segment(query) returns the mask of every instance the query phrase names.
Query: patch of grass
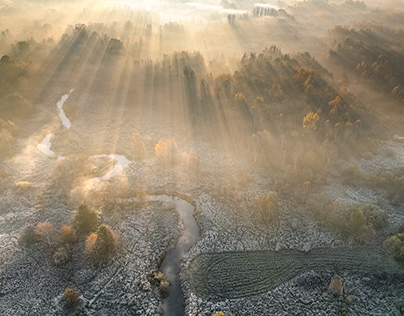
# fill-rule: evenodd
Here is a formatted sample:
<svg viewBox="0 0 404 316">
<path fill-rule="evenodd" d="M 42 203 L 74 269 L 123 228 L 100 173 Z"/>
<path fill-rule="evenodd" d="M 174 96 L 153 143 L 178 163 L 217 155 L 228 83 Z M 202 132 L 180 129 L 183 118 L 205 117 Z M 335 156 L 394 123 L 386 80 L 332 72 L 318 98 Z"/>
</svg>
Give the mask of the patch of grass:
<svg viewBox="0 0 404 316">
<path fill-rule="evenodd" d="M 342 270 L 361 273 L 391 274 L 404 279 L 404 267 L 392 259 L 370 248 L 339 248 L 337 249 L 315 249 L 305 253 L 294 250 L 237 252 L 201 254 L 194 259 L 189 266 L 187 272 L 191 291 L 202 297 L 217 300 L 241 298 L 265 293 L 272 289 L 304 272 L 324 269 L 337 271 Z"/>
</svg>

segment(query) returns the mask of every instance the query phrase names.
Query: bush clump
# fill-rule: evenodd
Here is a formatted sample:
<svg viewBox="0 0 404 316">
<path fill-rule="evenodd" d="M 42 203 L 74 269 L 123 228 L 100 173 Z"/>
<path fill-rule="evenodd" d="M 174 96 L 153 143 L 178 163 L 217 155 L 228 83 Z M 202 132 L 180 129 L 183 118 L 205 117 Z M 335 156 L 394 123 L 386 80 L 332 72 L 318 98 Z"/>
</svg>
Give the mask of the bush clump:
<svg viewBox="0 0 404 316">
<path fill-rule="evenodd" d="M 168 292 L 169 284 L 169 280 L 168 282 L 165 278 L 163 281 L 162 279 L 159 285 L 159 287 L 160 293 L 163 298 L 168 297 L 169 293 Z"/>
<path fill-rule="evenodd" d="M 36 233 L 42 241 L 47 243 L 48 246 L 51 246 L 57 242 L 58 236 L 56 231 L 52 223 L 48 222 L 41 222 L 37 224 L 36 229 Z"/>
<path fill-rule="evenodd" d="M 403 196 L 402 192 L 404 191 L 404 168 L 400 168 L 392 172 L 388 170 L 385 170 L 377 174 L 369 176 L 368 181 L 368 185 L 372 187 L 379 188 L 387 191 L 387 195 L 390 203 L 394 205 L 399 205 L 403 200 Z"/>
<path fill-rule="evenodd" d="M 71 225 L 65 225 L 61 227 L 60 232 L 60 240 L 62 244 L 71 244 L 76 242 L 77 241 L 77 237 L 76 233 L 74 229 Z"/>
<path fill-rule="evenodd" d="M 58 266 L 59 266 L 64 264 L 70 260 L 70 255 L 68 251 L 65 247 L 59 247 L 55 252 L 53 256 L 54 263 Z"/>
<path fill-rule="evenodd" d="M 394 235 L 387 239 L 386 242 L 389 251 L 394 257 L 395 258 L 399 260 L 404 260 L 404 233 L 401 233 Z"/>
<path fill-rule="evenodd" d="M 118 246 L 119 240 L 119 236 L 108 226 L 104 224 L 99 226 L 96 233 L 92 233 L 86 240 L 86 251 L 87 255 L 97 261 L 103 261 L 107 260 L 110 256 L 116 252 Z"/>
<path fill-rule="evenodd" d="M 87 234 L 93 232 L 97 228 L 98 224 L 98 217 L 96 212 L 87 205 L 85 204 L 81 204 L 78 209 L 75 215 L 74 219 L 77 230 L 80 234 Z"/>
<path fill-rule="evenodd" d="M 150 281 L 151 282 L 159 286 L 160 293 L 163 298 L 164 298 L 168 296 L 168 289 L 170 284 L 166 277 L 163 273 L 156 269 L 152 269 L 148 274 L 148 278 Z"/>
<path fill-rule="evenodd" d="M 22 233 L 19 239 L 19 243 L 24 246 L 28 246 L 36 243 L 39 242 L 39 237 L 36 232 L 36 229 L 32 226 L 28 226 Z"/>
<path fill-rule="evenodd" d="M 355 206 L 354 206 L 350 209 L 349 226 L 350 231 L 352 235 L 363 235 L 366 233 L 374 233 L 373 228 L 371 223 L 369 223 L 362 209 L 362 208 L 357 205 Z"/>
<path fill-rule="evenodd" d="M 341 296 L 343 293 L 343 286 L 342 279 L 340 276 L 336 276 L 331 279 L 328 290 L 329 290 L 329 292 L 335 296 Z"/>
<path fill-rule="evenodd" d="M 66 303 L 67 307 L 73 309 L 77 307 L 79 305 L 80 301 L 80 297 L 79 293 L 75 290 L 71 288 L 66 288 L 63 295 L 63 298 Z"/>
<path fill-rule="evenodd" d="M 376 230 L 377 230 L 385 228 L 388 224 L 388 217 L 387 213 L 382 210 L 377 206 L 373 204 L 368 204 L 362 207 L 362 208 L 368 224 L 373 226 L 372 227 Z"/>
</svg>

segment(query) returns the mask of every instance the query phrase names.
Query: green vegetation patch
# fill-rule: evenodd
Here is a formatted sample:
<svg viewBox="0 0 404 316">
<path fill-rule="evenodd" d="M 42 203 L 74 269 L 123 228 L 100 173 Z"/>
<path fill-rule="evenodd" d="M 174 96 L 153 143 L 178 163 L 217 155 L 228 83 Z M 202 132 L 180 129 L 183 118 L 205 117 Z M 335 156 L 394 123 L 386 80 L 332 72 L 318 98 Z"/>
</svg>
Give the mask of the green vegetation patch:
<svg viewBox="0 0 404 316">
<path fill-rule="evenodd" d="M 340 248 L 336 249 L 316 249 L 309 252 L 301 252 L 296 250 L 268 251 L 236 252 L 201 254 L 192 261 L 188 269 L 190 289 L 201 297 L 213 299 L 232 299 L 262 294 L 274 288 L 306 271 L 329 269 L 336 271 L 347 271 L 368 273 L 404 275 L 404 266 L 390 258 L 372 249 L 352 248 Z"/>
</svg>

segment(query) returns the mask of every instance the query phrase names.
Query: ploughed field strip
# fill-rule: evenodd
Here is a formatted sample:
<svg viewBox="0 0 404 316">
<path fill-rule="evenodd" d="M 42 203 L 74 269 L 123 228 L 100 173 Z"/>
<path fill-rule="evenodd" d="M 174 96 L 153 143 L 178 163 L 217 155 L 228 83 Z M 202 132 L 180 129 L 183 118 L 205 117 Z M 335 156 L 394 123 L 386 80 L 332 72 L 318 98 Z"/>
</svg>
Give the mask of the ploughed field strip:
<svg viewBox="0 0 404 316">
<path fill-rule="evenodd" d="M 270 251 L 254 251 L 201 254 L 192 261 L 188 269 L 189 282 L 191 291 L 204 298 L 217 299 L 230 299 L 262 294 L 271 289 L 276 287 L 306 271 L 313 270 L 323 270 L 328 269 L 336 272 L 343 271 L 349 271 L 363 273 L 383 274 L 396 275 L 404 279 L 404 265 L 372 249 L 352 248 L 338 248 L 336 249 L 315 249 L 308 252 L 302 252 L 294 250 Z"/>
</svg>

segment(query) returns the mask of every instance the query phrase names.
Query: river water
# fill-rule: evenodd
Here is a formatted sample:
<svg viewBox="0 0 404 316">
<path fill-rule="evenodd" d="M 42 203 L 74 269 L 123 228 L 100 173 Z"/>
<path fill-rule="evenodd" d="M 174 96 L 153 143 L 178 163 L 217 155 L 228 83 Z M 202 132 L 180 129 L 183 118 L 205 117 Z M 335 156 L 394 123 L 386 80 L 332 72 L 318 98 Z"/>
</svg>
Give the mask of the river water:
<svg viewBox="0 0 404 316">
<path fill-rule="evenodd" d="M 185 302 L 180 280 L 179 276 L 182 258 L 200 238 L 199 228 L 194 217 L 194 206 L 186 201 L 175 196 L 161 195 L 150 195 L 149 200 L 153 201 L 170 202 L 174 203 L 180 218 L 182 230 L 181 230 L 177 244 L 174 249 L 168 252 L 162 262 L 159 270 L 165 275 L 170 284 L 168 291 L 169 295 L 163 299 L 163 315 L 170 316 L 179 316 L 184 315 Z M 124 170 L 131 162 L 125 156 L 116 154 L 102 154 L 91 157 L 109 157 L 116 161 L 115 167 L 102 176 L 90 179 L 86 183 L 86 188 L 92 188 L 97 184 L 110 179 Z M 57 107 L 63 126 L 67 129 L 71 129 L 71 123 L 63 110 L 63 105 L 75 89 L 71 89 L 68 94 L 63 95 L 57 103 Z M 56 157 L 55 153 L 50 149 L 53 133 L 49 133 L 37 147 L 41 152 L 50 157 Z M 63 159 L 63 157 L 58 157 L 58 159 Z"/>
<path fill-rule="evenodd" d="M 194 207 L 186 201 L 179 198 L 165 195 L 155 195 L 148 198 L 154 201 L 171 202 L 175 204 L 178 213 L 183 225 L 183 229 L 180 234 L 177 244 L 174 249 L 168 252 L 163 261 L 160 267 L 160 271 L 165 275 L 170 284 L 168 297 L 163 299 L 163 315 L 172 316 L 179 316 L 184 315 L 185 302 L 180 280 L 179 277 L 181 261 L 184 256 L 199 239 L 200 239 L 199 228 L 194 217 Z"/>
<path fill-rule="evenodd" d="M 70 90 L 68 94 L 63 95 L 56 105 L 59 113 L 59 116 L 63 125 L 66 129 L 70 129 L 71 125 L 70 121 L 63 110 L 63 106 L 75 88 L 74 88 Z M 50 157 L 55 157 L 55 153 L 50 149 L 51 145 L 51 139 L 53 135 L 52 133 L 48 134 L 47 134 L 40 144 L 37 145 L 37 148 L 46 155 Z M 63 159 L 63 157 L 59 157 L 58 159 Z"/>
<path fill-rule="evenodd" d="M 71 125 L 71 123 L 69 119 L 67 117 L 62 107 L 63 107 L 64 104 L 69 97 L 72 92 L 73 92 L 75 88 L 74 88 L 70 90 L 68 94 L 63 95 L 60 100 L 60 101 L 57 102 L 57 108 L 59 112 L 59 116 L 61 119 L 62 123 L 65 127 L 66 129 L 70 129 Z"/>
<path fill-rule="evenodd" d="M 42 141 L 41 143 L 37 145 L 37 147 L 41 152 L 50 157 L 55 157 L 55 153 L 50 149 L 51 145 L 51 139 L 53 135 L 51 133 L 47 135 L 46 136 Z"/>
</svg>

